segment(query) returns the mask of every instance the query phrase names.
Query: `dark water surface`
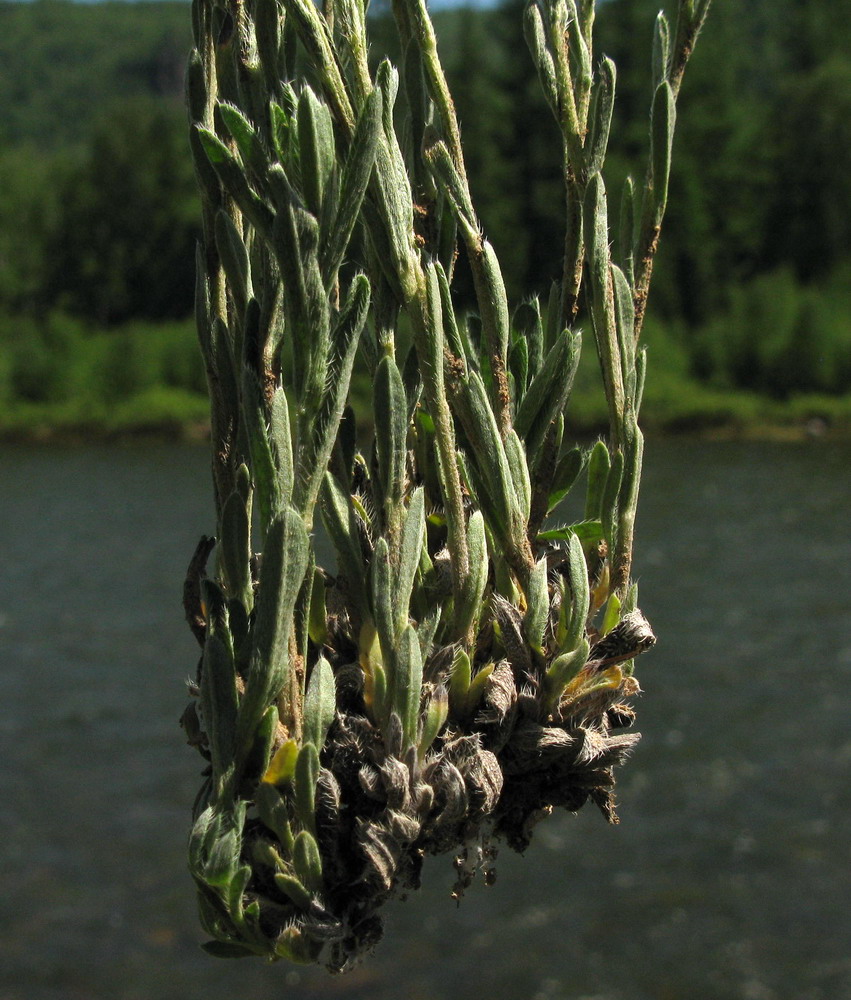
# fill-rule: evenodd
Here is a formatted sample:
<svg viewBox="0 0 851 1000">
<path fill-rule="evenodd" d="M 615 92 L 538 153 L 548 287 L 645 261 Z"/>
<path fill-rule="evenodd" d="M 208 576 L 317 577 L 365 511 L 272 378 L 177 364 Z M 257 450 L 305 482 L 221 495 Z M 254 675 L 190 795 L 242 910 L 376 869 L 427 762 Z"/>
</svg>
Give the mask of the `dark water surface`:
<svg viewBox="0 0 851 1000">
<path fill-rule="evenodd" d="M 650 442 L 638 528 L 638 559 L 643 605 L 661 641 L 640 663 L 642 744 L 620 777 L 621 827 L 607 827 L 596 812 L 556 815 L 541 826 L 525 859 L 501 851 L 496 886 L 474 885 L 458 909 L 448 898 L 454 875 L 448 858 L 428 863 L 422 892 L 390 908 L 386 938 L 370 962 L 346 977 L 249 961 L 224 963 L 203 954 L 184 848 L 201 759 L 183 743 L 177 721 L 185 702 L 183 680 L 194 668 L 197 648 L 182 621 L 179 589 L 197 536 L 213 529 L 206 454 L 191 447 L 0 452 L 0 1000 L 224 1000 L 346 998 L 441 1000 L 488 997 L 499 1000 L 846 1000 L 851 997 L 851 716 L 848 691 L 851 686 L 851 448 L 829 443 L 774 445 Z"/>
</svg>

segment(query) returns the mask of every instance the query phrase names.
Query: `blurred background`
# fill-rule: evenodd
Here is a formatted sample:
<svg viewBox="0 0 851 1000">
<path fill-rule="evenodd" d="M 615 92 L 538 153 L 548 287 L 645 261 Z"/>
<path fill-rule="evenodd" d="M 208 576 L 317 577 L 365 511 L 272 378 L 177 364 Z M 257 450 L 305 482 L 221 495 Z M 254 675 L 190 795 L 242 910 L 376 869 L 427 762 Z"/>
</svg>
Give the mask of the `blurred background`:
<svg viewBox="0 0 851 1000">
<path fill-rule="evenodd" d="M 422 891 L 389 908 L 387 935 L 372 960 L 347 977 L 260 963 L 222 963 L 203 954 L 184 849 L 201 763 L 177 725 L 198 650 L 182 619 L 180 596 L 186 565 L 199 535 L 215 531 L 205 444 L 206 391 L 190 317 L 198 214 L 182 102 L 183 65 L 190 37 L 187 3 L 64 3 L 0 3 L 0 636 L 0 1000 L 250 1000 L 268 997 L 439 1000 L 481 995 L 499 1000 L 842 1000 L 851 999 L 851 800 L 848 692 L 851 675 L 851 443 L 851 4 L 846 0 L 716 0 L 682 90 L 669 210 L 645 334 L 651 354 L 645 412 L 648 441 L 635 555 L 644 608 L 661 640 L 640 665 L 639 748 L 620 776 L 620 827 L 589 811 L 549 818 L 522 859 L 502 849 L 495 886 L 474 885 L 457 908 L 448 896 L 455 878 L 449 857 L 428 862 Z M 521 7 L 435 5 L 440 42 L 461 116 L 474 196 L 514 297 L 546 289 L 558 266 L 561 208 L 556 136 L 520 35 Z M 606 0 L 599 4 L 600 49 L 618 62 L 618 100 L 606 183 L 614 203 L 626 173 L 643 174 L 650 98 L 648 55 L 658 0 Z M 577 434 L 595 431 L 603 414 L 590 351 L 570 418 Z M 375 8 L 375 53 L 392 49 L 386 13 Z"/>
</svg>

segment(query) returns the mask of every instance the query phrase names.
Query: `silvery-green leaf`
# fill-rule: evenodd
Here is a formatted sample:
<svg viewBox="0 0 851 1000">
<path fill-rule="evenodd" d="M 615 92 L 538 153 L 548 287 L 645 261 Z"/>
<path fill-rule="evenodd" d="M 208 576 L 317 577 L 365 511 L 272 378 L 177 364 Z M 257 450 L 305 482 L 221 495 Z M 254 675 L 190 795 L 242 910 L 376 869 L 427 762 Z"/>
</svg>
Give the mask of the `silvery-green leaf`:
<svg viewBox="0 0 851 1000">
<path fill-rule="evenodd" d="M 237 713 L 237 700 L 236 677 L 232 651 L 218 635 L 210 634 L 205 641 L 201 677 L 201 701 L 211 757 L 214 781 L 219 783 L 233 760 Z"/>
<path fill-rule="evenodd" d="M 556 340 L 550 349 L 530 385 L 517 412 L 514 423 L 516 431 L 525 444 L 530 465 L 534 465 L 550 425 L 567 402 L 578 365 L 581 346 L 581 334 L 565 330 Z"/>
<path fill-rule="evenodd" d="M 549 667 L 546 674 L 545 683 L 549 704 L 554 706 L 566 686 L 578 673 L 587 661 L 589 653 L 589 643 L 583 637 L 575 648 L 558 656 Z"/>
<path fill-rule="evenodd" d="M 382 95 L 380 89 L 376 87 L 364 102 L 342 173 L 340 183 L 340 192 L 336 216 L 323 237 L 320 255 L 322 273 L 326 288 L 330 288 L 333 284 L 351 238 L 374 166 L 382 124 Z"/>
<path fill-rule="evenodd" d="M 515 330 L 522 335 L 527 344 L 528 372 L 527 385 L 535 378 L 543 362 L 544 352 L 544 332 L 539 300 L 535 298 L 521 304 L 515 311 L 513 318 L 513 325 Z"/>
<path fill-rule="evenodd" d="M 579 535 L 573 534 L 569 541 L 568 570 L 568 579 L 570 586 L 571 600 L 569 621 L 563 647 L 568 650 L 575 649 L 584 636 L 586 624 L 590 608 L 590 587 L 587 566 Z"/>
<path fill-rule="evenodd" d="M 248 509 L 242 495 L 235 489 L 227 499 L 222 509 L 220 532 L 220 563 L 228 593 L 250 608 L 253 603 L 250 566 L 250 522 Z"/>
<path fill-rule="evenodd" d="M 348 593 L 354 605 L 358 608 L 362 619 L 367 615 L 367 573 L 359 538 L 357 524 L 353 507 L 350 498 L 342 489 L 332 473 L 326 472 L 321 494 L 323 522 L 336 552 L 339 568 L 346 580 Z"/>
<path fill-rule="evenodd" d="M 450 677 L 449 692 L 449 699 L 453 714 L 457 718 L 461 718 L 465 715 L 467 710 L 468 694 L 472 677 L 471 663 L 467 654 L 463 649 L 459 649 L 455 655 Z"/>
<path fill-rule="evenodd" d="M 477 510 L 470 516 L 467 526 L 467 536 L 470 570 L 462 596 L 464 602 L 455 608 L 455 618 L 458 634 L 464 636 L 472 629 L 477 629 L 488 575 L 488 556 L 484 518 L 481 510 Z"/>
<path fill-rule="evenodd" d="M 305 696 L 303 722 L 303 738 L 305 742 L 312 742 L 318 751 L 322 749 L 336 712 L 336 689 L 334 675 L 330 665 L 324 656 L 320 656 L 312 668 Z"/>
<path fill-rule="evenodd" d="M 419 643 L 413 626 L 409 625 L 403 631 L 399 640 L 392 687 L 392 705 L 401 720 L 405 746 L 417 745 L 418 739 L 418 729 L 423 667 Z"/>
<path fill-rule="evenodd" d="M 294 796 L 296 812 L 300 822 L 306 830 L 315 831 L 315 806 L 316 784 L 320 769 L 318 750 L 312 742 L 307 742 L 300 749 L 296 764 L 294 775 Z"/>
<path fill-rule="evenodd" d="M 615 96 L 616 76 L 615 64 L 608 58 L 604 58 L 597 72 L 597 77 L 592 90 L 592 101 L 590 115 L 590 130 L 585 147 L 587 176 L 590 176 L 602 170 L 607 148 Z"/>
<path fill-rule="evenodd" d="M 322 869 L 321 857 L 317 843 L 313 835 L 308 830 L 302 830 L 295 838 L 293 853 L 293 863 L 297 877 L 311 892 L 316 893 L 321 892 L 323 888 Z"/>
<path fill-rule="evenodd" d="M 584 466 L 584 455 L 580 447 L 574 447 L 565 453 L 559 460 L 553 476 L 551 489 L 547 504 L 547 512 L 551 513 L 567 495 L 577 480 Z"/>
<path fill-rule="evenodd" d="M 634 307 L 632 291 L 626 277 L 620 268 L 613 264 L 611 268 L 619 350 L 627 399 L 632 403 L 635 398 L 635 347 L 634 324 Z"/>
<path fill-rule="evenodd" d="M 615 548 L 618 512 L 618 501 L 624 469 L 624 456 L 622 451 L 618 450 L 611 459 L 611 467 L 607 476 L 601 504 L 601 521 L 604 535 L 612 552 Z"/>
<path fill-rule="evenodd" d="M 530 575 L 526 596 L 527 600 L 527 607 L 523 622 L 523 632 L 530 647 L 537 652 L 543 652 L 544 635 L 549 615 L 549 609 L 550 605 L 547 578 L 548 568 L 546 556 L 536 563 L 534 568 Z"/>
<path fill-rule="evenodd" d="M 425 711 L 418 749 L 418 756 L 422 759 L 431 747 L 444 725 L 448 716 L 449 698 L 445 688 L 439 687 L 432 694 Z"/>
<path fill-rule="evenodd" d="M 506 435 L 504 441 L 505 453 L 511 473 L 514 490 L 514 498 L 519 514 L 524 522 L 528 521 L 531 503 L 531 484 L 525 449 L 513 427 Z"/>
<path fill-rule="evenodd" d="M 302 89 L 298 104 L 297 119 L 302 187 L 307 209 L 318 217 L 323 205 L 326 187 L 336 164 L 336 152 L 331 115 L 327 105 L 320 101 L 308 85 Z"/>
<path fill-rule="evenodd" d="M 253 648 L 245 691 L 240 708 L 238 730 L 238 745 L 245 753 L 253 739 L 254 731 L 268 705 L 277 700 L 285 688 L 287 702 L 296 696 L 292 689 L 294 679 L 289 660 L 289 638 L 292 626 L 294 606 L 308 566 L 310 543 L 302 519 L 290 507 L 273 518 L 266 536 L 262 560 L 256 605 Z M 281 718 L 286 726 L 293 721 Z"/>
<path fill-rule="evenodd" d="M 654 87 L 659 85 L 662 81 L 667 79 L 669 67 L 671 37 L 670 26 L 664 11 L 659 11 L 656 20 L 653 40 L 652 59 L 653 83 Z"/>
<path fill-rule="evenodd" d="M 401 374 L 394 360 L 386 355 L 379 363 L 373 385 L 373 395 L 375 415 L 375 444 L 382 489 L 382 496 L 388 520 L 400 510 L 405 482 L 405 466 L 407 454 L 407 402 Z"/>
<path fill-rule="evenodd" d="M 243 413 L 245 430 L 247 434 L 251 460 L 252 474 L 260 516 L 261 534 L 265 534 L 272 519 L 281 506 L 281 486 L 270 447 L 266 421 L 266 404 L 259 378 L 250 365 L 243 365 L 242 379 Z"/>
<path fill-rule="evenodd" d="M 303 910 L 309 910 L 312 902 L 312 896 L 300 879 L 293 875 L 280 872 L 274 874 L 273 878 L 276 886 L 298 907 Z"/>
<path fill-rule="evenodd" d="M 538 3 L 531 3 L 526 6 L 524 17 L 524 34 L 534 62 L 537 68 L 544 95 L 559 125 L 561 124 L 559 95 L 554 60 L 547 46 L 545 28 Z"/>
<path fill-rule="evenodd" d="M 289 505 L 292 497 L 294 472 L 293 463 L 293 453 L 289 415 L 289 406 L 284 388 L 279 383 L 272 394 L 269 422 L 269 437 L 270 451 L 277 474 L 279 503 L 283 506 Z"/>
<path fill-rule="evenodd" d="M 296 492 L 296 505 L 307 517 L 311 517 L 342 422 L 358 347 L 370 304 L 370 285 L 365 275 L 359 274 L 353 279 L 346 301 L 334 321 L 331 333 L 332 355 L 329 359 L 326 374 L 328 385 L 321 407 L 310 430 L 309 440 L 303 442 L 299 457 L 299 478 Z"/>
<path fill-rule="evenodd" d="M 660 224 L 666 206 L 667 200 L 673 138 L 676 116 L 675 99 L 670 85 L 665 79 L 657 88 L 654 97 L 651 116 L 652 199 L 653 211 L 652 215 L 656 225 Z"/>
<path fill-rule="evenodd" d="M 631 288 L 634 284 L 634 247 L 636 235 L 636 191 L 632 177 L 628 175 L 623 187 L 621 200 L 618 233 L 618 258 L 625 277 Z"/>
<path fill-rule="evenodd" d="M 224 143 L 211 131 L 196 124 L 194 128 L 206 155 L 222 183 L 254 226 L 266 236 L 271 232 L 274 217 L 267 205 L 250 187 L 242 167 Z"/>
<path fill-rule="evenodd" d="M 396 609 L 396 634 L 400 633 L 408 623 L 410 604 L 416 574 L 420 564 L 425 538 L 425 495 L 422 487 L 418 487 L 413 493 L 406 514 L 402 532 L 396 581 L 395 605 Z"/>
<path fill-rule="evenodd" d="M 264 176 L 269 164 L 268 156 L 254 127 L 237 107 L 227 102 L 217 102 L 216 110 L 234 140 L 245 165 L 249 167 L 260 177 Z"/>
<path fill-rule="evenodd" d="M 602 516 L 603 497 L 608 476 L 611 465 L 611 461 L 607 447 L 603 441 L 598 441 L 591 451 L 587 462 L 588 473 L 585 512 L 585 518 L 589 520 L 600 520 Z"/>
<path fill-rule="evenodd" d="M 220 259 L 228 280 L 230 290 L 239 315 L 244 313 L 248 299 L 251 294 L 251 286 L 250 267 L 247 250 L 240 234 L 237 230 L 230 214 L 221 209 L 215 215 L 215 237 Z"/>
<path fill-rule="evenodd" d="M 254 802 L 259 816 L 263 824 L 276 836 L 284 854 L 289 857 L 292 853 L 294 838 L 290 822 L 290 817 L 286 800 L 272 783 L 260 782 L 254 793 Z"/>
</svg>

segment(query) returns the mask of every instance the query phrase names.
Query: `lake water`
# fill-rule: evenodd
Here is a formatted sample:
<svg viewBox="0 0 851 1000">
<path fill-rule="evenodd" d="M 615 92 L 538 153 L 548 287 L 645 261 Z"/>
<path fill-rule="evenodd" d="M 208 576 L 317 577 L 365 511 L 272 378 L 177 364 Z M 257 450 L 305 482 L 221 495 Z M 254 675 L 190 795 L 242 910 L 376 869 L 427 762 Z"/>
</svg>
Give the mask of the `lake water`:
<svg viewBox="0 0 851 1000">
<path fill-rule="evenodd" d="M 847 1000 L 851 997 L 851 734 L 849 704 L 851 681 L 851 447 L 830 442 L 778 445 L 650 441 L 639 519 L 637 561 L 643 606 L 659 637 L 658 647 L 640 661 L 639 728 L 645 737 L 620 778 L 620 827 L 607 827 L 596 812 L 557 815 L 541 825 L 525 858 L 501 851 L 496 885 L 475 884 L 457 908 L 448 897 L 455 876 L 446 857 L 427 864 L 423 891 L 389 908 L 387 935 L 372 959 L 347 977 L 251 961 L 224 963 L 203 954 L 184 844 L 201 760 L 184 743 L 177 721 L 185 702 L 183 679 L 193 671 L 198 650 L 182 620 L 180 593 L 186 564 L 199 535 L 213 529 L 207 458 L 203 448 L 0 449 L 0 1000 L 221 1000 L 349 998 L 432 1000 L 477 997 L 508 1000 Z"/>
</svg>

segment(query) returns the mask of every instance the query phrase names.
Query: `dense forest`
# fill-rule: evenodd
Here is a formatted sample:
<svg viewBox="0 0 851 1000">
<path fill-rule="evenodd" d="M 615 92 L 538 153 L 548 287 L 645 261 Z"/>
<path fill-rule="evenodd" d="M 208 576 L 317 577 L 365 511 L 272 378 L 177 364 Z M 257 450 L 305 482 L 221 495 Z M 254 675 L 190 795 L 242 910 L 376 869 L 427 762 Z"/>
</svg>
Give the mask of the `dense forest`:
<svg viewBox="0 0 851 1000">
<path fill-rule="evenodd" d="M 204 386 L 190 322 L 197 210 L 183 107 L 183 66 L 190 37 L 188 4 L 180 3 L 36 3 L 0 3 L 0 427 L 20 430 L 37 420 L 133 427 L 147 421 L 203 419 Z M 851 0 L 717 0 L 689 70 L 681 100 L 669 209 L 646 329 L 653 373 L 648 388 L 649 419 L 671 425 L 769 415 L 848 421 L 851 352 Z M 559 266 L 562 210 L 557 138 L 521 34 L 522 1 L 491 8 L 441 10 L 435 17 L 443 56 L 458 107 L 474 197 L 515 299 L 531 292 L 544 293 Z M 600 51 L 612 56 L 619 70 L 607 187 L 616 192 L 628 174 L 644 173 L 650 96 L 650 48 L 659 0 L 606 0 L 599 4 Z M 374 2 L 374 55 L 392 50 L 392 27 L 386 10 Z"/>
</svg>

